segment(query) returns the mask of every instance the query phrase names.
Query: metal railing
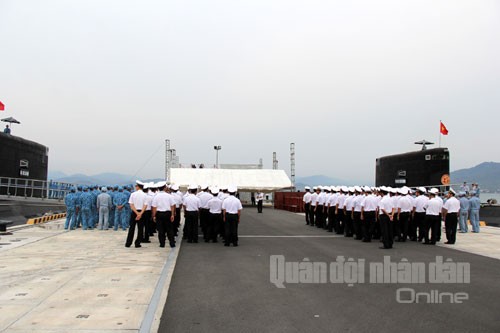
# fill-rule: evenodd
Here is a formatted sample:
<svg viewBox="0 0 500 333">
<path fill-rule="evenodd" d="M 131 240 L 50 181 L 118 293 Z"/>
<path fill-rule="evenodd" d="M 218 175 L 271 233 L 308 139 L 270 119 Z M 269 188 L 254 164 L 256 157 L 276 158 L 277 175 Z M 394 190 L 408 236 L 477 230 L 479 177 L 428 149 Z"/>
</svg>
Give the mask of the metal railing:
<svg viewBox="0 0 500 333">
<path fill-rule="evenodd" d="M 42 180 L 28 179 L 4 177 L 0 177 L 0 195 L 29 198 L 40 198 L 61 200 L 65 198 L 66 194 L 70 192 L 73 186 L 75 184 Z"/>
</svg>

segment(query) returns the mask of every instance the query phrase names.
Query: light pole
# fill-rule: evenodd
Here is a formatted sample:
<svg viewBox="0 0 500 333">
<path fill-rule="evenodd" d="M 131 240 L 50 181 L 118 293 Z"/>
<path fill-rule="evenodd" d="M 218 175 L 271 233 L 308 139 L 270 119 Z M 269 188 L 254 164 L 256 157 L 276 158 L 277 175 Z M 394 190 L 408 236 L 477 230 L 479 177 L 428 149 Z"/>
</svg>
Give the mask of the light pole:
<svg viewBox="0 0 500 333">
<path fill-rule="evenodd" d="M 216 151 L 216 166 L 217 170 L 219 168 L 218 157 L 219 150 L 221 150 L 221 146 L 214 146 L 214 150 Z"/>
</svg>

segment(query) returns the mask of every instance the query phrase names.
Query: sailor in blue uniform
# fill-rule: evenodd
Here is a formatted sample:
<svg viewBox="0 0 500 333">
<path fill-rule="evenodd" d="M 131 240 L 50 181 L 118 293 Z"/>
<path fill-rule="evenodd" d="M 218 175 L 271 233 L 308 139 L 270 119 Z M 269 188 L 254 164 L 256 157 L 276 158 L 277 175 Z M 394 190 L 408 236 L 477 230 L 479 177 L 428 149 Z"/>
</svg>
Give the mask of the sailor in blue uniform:
<svg viewBox="0 0 500 333">
<path fill-rule="evenodd" d="M 78 186 L 77 188 L 77 192 L 75 193 L 76 199 L 76 226 L 74 227 L 79 228 L 81 225 L 82 220 L 81 215 L 81 200 L 82 190 L 82 186 Z"/>
<path fill-rule="evenodd" d="M 87 187 L 83 187 L 83 192 L 80 197 L 81 203 L 81 208 L 82 224 L 83 230 L 92 229 L 93 229 L 94 226 L 92 221 L 91 214 L 93 198 L 92 194 L 90 194 Z"/>
<path fill-rule="evenodd" d="M 472 232 L 476 233 L 480 233 L 479 212 L 481 203 L 479 197 L 477 196 L 472 196 L 469 201 L 470 201 L 470 220 L 472 227 Z"/>
<path fill-rule="evenodd" d="M 460 209 L 459 221 L 460 229 L 460 233 L 467 233 L 468 231 L 468 220 L 470 207 L 470 203 L 468 198 L 466 196 L 465 192 L 461 192 L 459 193 Z"/>
<path fill-rule="evenodd" d="M 72 188 L 70 193 L 65 197 L 66 213 L 67 213 L 66 220 L 64 228 L 66 231 L 69 227 L 72 231 L 73 230 L 75 229 L 76 217 L 76 213 L 75 215 L 76 210 L 77 198 L 74 187 Z"/>
<path fill-rule="evenodd" d="M 120 226 L 122 230 L 126 230 L 126 221 L 129 217 L 128 212 L 125 206 L 126 206 L 128 199 L 127 195 L 124 192 L 122 187 L 118 187 L 118 192 L 115 192 L 113 199 L 113 205 L 115 208 L 114 230 L 117 231 Z"/>
</svg>

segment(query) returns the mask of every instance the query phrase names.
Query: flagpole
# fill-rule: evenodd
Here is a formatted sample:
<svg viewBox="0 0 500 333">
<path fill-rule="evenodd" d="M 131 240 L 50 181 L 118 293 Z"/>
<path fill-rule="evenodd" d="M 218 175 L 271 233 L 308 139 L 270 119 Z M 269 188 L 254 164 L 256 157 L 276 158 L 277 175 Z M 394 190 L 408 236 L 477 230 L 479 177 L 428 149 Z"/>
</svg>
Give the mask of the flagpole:
<svg viewBox="0 0 500 333">
<path fill-rule="evenodd" d="M 439 137 L 439 148 L 441 148 L 441 139 L 442 135 L 441 126 L 442 122 L 440 119 L 440 127 L 439 134 L 440 132 Z"/>
</svg>

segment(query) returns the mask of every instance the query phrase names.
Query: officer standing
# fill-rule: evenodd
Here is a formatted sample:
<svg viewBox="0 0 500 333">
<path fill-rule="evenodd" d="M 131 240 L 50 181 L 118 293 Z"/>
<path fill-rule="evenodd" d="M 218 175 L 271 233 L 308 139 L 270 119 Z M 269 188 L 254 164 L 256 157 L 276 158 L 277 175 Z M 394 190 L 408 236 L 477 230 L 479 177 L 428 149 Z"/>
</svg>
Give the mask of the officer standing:
<svg viewBox="0 0 500 333">
<path fill-rule="evenodd" d="M 171 194 L 167 193 L 166 182 L 161 182 L 157 184 L 159 191 L 157 195 L 153 198 L 152 205 L 152 218 L 156 225 L 160 247 L 165 247 L 166 236 L 167 237 L 171 248 L 175 248 L 175 227 L 174 223 L 175 219 L 175 211 L 176 205 L 173 197 Z"/>
<path fill-rule="evenodd" d="M 393 201 L 389 193 L 390 189 L 382 186 L 381 190 L 383 197 L 379 204 L 379 216 L 382 235 L 383 247 L 379 247 L 382 249 L 391 249 L 393 245 L 393 240 L 394 236 L 393 231 L 393 222 L 395 209 L 393 205 Z"/>
<path fill-rule="evenodd" d="M 208 226 L 210 218 L 210 214 L 209 210 L 208 203 L 214 196 L 208 192 L 208 185 L 202 185 L 201 188 L 202 191 L 197 195 L 200 200 L 200 223 L 203 235 L 205 242 L 209 242 L 209 237 Z"/>
<path fill-rule="evenodd" d="M 402 188 L 400 191 L 401 196 L 398 201 L 397 206 L 397 218 L 396 233 L 397 241 L 402 242 L 406 242 L 408 235 L 410 214 L 413 209 L 413 202 L 410 196 L 409 197 L 409 192 L 407 188 Z"/>
<path fill-rule="evenodd" d="M 75 193 L 75 189 L 73 188 L 72 188 L 70 193 L 67 194 L 65 198 L 66 212 L 67 215 L 65 225 L 63 229 L 68 230 L 69 227 L 71 231 L 75 229 L 76 217 L 76 214 L 77 197 Z"/>
<path fill-rule="evenodd" d="M 141 247 L 141 243 L 143 239 L 143 214 L 147 207 L 147 201 L 146 203 L 147 195 L 143 191 L 144 183 L 140 181 L 136 181 L 136 185 L 135 187 L 136 191 L 132 193 L 129 199 L 130 208 L 132 212 L 131 213 L 129 225 L 129 229 L 126 242 L 124 247 L 130 247 L 133 241 L 135 233 L 136 225 L 138 230 L 137 235 L 135 242 L 135 247 L 137 248 Z"/>
<path fill-rule="evenodd" d="M 460 210 L 460 204 L 459 200 L 455 198 L 456 193 L 452 188 L 448 192 L 447 198 L 448 200 L 444 203 L 442 211 L 443 217 L 445 221 L 445 226 L 447 242 L 444 243 L 450 245 L 455 244 L 456 240 L 457 225 L 458 219 L 458 214 Z"/>
<path fill-rule="evenodd" d="M 185 230 L 188 243 L 198 243 L 198 227 L 199 211 L 201 203 L 200 199 L 196 195 L 197 189 L 197 185 L 190 185 L 188 189 L 188 195 L 184 197 L 183 203 L 185 218 Z"/>
<path fill-rule="evenodd" d="M 98 212 L 98 223 L 97 228 L 100 230 L 108 230 L 109 216 L 109 210 L 112 205 L 112 201 L 111 196 L 107 192 L 107 188 L 102 186 L 101 194 L 97 195 L 96 205 Z"/>
<path fill-rule="evenodd" d="M 378 200 L 376 196 L 372 194 L 371 188 L 367 187 L 363 190 L 365 190 L 366 196 L 363 201 L 361 205 L 362 206 L 361 213 L 362 235 L 363 235 L 362 240 L 364 242 L 371 242 L 372 236 L 374 232 L 375 223 L 376 219 L 376 212 L 378 205 Z"/>
<path fill-rule="evenodd" d="M 224 246 L 229 246 L 232 242 L 234 247 L 238 246 L 238 224 L 240 223 L 240 219 L 242 207 L 240 200 L 235 197 L 237 190 L 236 186 L 230 186 L 228 189 L 229 193 L 229 197 L 224 200 L 222 206 L 223 215 L 223 219 L 225 227 L 225 242 Z"/>
<path fill-rule="evenodd" d="M 263 211 L 263 207 L 264 193 L 260 192 L 258 192 L 256 196 L 257 203 L 258 213 L 262 213 Z"/>
<path fill-rule="evenodd" d="M 306 192 L 303 197 L 304 209 L 305 213 L 306 225 L 309 225 L 310 223 L 309 218 L 309 214 L 311 199 L 310 187 L 308 186 L 305 187 L 305 192 Z"/>
<path fill-rule="evenodd" d="M 424 207 L 426 211 L 426 215 L 424 237 L 424 244 L 435 245 L 439 238 L 439 233 L 441 226 L 441 222 L 440 215 L 442 211 L 443 201 L 436 197 L 439 192 L 438 188 L 432 188 L 429 192 L 429 200 Z M 429 241 L 429 230 L 431 230 L 431 237 Z"/>
<path fill-rule="evenodd" d="M 424 208 L 426 204 L 429 199 L 426 195 L 427 191 L 425 187 L 419 187 L 416 192 L 416 198 L 414 202 L 413 215 L 414 224 L 417 229 L 418 227 L 418 242 L 422 242 L 424 238 L 426 227 L 425 228 L 426 213 Z M 414 235 L 417 235 L 416 231 Z"/>
<path fill-rule="evenodd" d="M 208 232 L 209 240 L 213 240 L 213 243 L 217 243 L 217 236 L 220 232 L 223 225 L 222 208 L 222 201 L 218 197 L 219 190 L 216 188 L 212 188 L 211 193 L 213 196 L 211 200 L 208 203 L 210 217 L 209 219 Z"/>
<path fill-rule="evenodd" d="M 175 216 L 174 225 L 175 236 L 177 237 L 179 228 L 180 226 L 180 215 L 182 203 L 183 201 L 182 194 L 179 190 L 179 186 L 177 185 L 172 185 L 170 189 L 171 191 L 171 195 L 173 196 L 175 204 L 176 204 Z M 183 239 L 186 239 L 186 235 L 184 235 Z"/>
</svg>

